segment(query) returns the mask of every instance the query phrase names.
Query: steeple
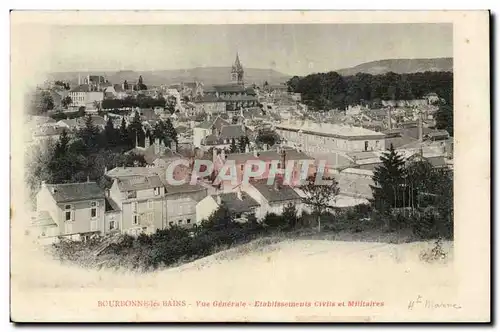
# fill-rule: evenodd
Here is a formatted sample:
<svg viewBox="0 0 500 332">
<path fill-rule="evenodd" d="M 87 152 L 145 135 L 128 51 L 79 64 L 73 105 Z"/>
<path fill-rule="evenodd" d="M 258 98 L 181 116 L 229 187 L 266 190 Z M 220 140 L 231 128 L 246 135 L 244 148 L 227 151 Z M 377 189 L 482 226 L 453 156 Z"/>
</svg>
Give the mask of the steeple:
<svg viewBox="0 0 500 332">
<path fill-rule="evenodd" d="M 237 52 L 235 61 L 232 67 L 231 74 L 231 82 L 239 84 L 243 84 L 243 81 L 244 71 L 239 58 L 239 54 Z"/>
</svg>

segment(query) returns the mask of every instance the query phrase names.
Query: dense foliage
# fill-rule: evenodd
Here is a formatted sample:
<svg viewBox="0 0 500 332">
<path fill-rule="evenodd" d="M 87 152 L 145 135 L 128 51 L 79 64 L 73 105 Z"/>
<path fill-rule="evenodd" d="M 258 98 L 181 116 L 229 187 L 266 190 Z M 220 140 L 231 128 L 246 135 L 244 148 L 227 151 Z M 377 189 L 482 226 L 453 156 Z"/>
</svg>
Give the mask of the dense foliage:
<svg viewBox="0 0 500 332">
<path fill-rule="evenodd" d="M 302 94 L 302 100 L 311 107 L 318 110 L 343 109 L 349 105 L 376 103 L 381 100 L 408 100 L 420 98 L 429 93 L 435 93 L 447 103 L 451 104 L 453 97 L 453 74 L 449 72 L 429 72 L 409 74 L 398 74 L 390 72 L 382 75 L 374 75 L 363 73 L 359 73 L 353 76 L 342 76 L 335 72 L 310 74 L 304 77 L 293 76 L 287 83 L 289 91 Z"/>
<path fill-rule="evenodd" d="M 88 180 L 97 181 L 104 186 L 108 184 L 103 175 L 105 168 L 111 169 L 118 166 L 145 166 L 144 156 L 131 153 L 124 153 L 134 147 L 136 143 L 136 137 L 142 139 L 142 145 L 146 137 L 137 112 L 136 115 L 128 126 L 123 118 L 120 128 L 114 128 L 112 121 L 109 118 L 103 130 L 93 124 L 91 115 L 85 118 L 85 126 L 71 136 L 65 131 L 61 135 L 58 141 L 50 143 L 43 147 L 36 147 L 28 152 L 27 179 L 33 194 L 39 187 L 41 180 L 50 183 L 56 183 L 79 182 Z M 163 136 L 176 134 L 170 122 L 171 131 L 162 133 Z"/>
</svg>

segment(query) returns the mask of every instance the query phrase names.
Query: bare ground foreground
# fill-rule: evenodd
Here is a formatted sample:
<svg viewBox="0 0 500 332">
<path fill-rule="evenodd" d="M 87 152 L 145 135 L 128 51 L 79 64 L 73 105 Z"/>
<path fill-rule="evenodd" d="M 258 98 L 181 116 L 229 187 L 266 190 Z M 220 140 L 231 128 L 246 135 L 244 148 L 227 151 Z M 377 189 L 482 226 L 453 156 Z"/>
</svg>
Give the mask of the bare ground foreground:
<svg viewBox="0 0 500 332">
<path fill-rule="evenodd" d="M 346 241 L 305 238 L 293 239 L 271 238 L 260 239 L 177 267 L 144 274 L 123 271 L 87 270 L 71 265 L 66 266 L 42 254 L 40 248 L 19 241 L 23 238 L 13 236 L 11 275 L 11 318 L 16 321 L 240 321 L 411 321 L 423 319 L 433 321 L 468 319 L 460 314 L 464 308 L 457 298 L 457 276 L 455 272 L 452 242 L 443 242 L 443 249 L 448 257 L 431 263 L 423 262 L 419 257 L 421 251 L 433 247 L 433 242 L 392 243 Z M 111 307 L 102 305 L 114 300 L 157 301 L 157 307 L 131 306 Z M 309 302 L 309 307 L 262 307 L 255 301 Z M 383 302 L 383 306 L 349 306 L 349 301 Z M 456 304 L 455 308 L 434 308 L 425 306 L 426 300 L 436 304 Z M 227 301 L 245 303 L 246 307 L 227 306 Z M 420 295 L 423 301 L 408 309 L 410 303 Z M 201 302 L 206 302 L 209 306 L 201 306 Z"/>
</svg>

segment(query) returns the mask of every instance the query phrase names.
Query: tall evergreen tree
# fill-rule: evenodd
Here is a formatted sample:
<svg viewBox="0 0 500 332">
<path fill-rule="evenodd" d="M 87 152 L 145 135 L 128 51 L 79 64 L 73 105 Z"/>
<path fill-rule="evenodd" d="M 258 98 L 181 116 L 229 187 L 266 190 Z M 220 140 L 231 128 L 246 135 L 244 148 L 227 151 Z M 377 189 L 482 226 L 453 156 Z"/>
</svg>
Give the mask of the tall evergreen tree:
<svg viewBox="0 0 500 332">
<path fill-rule="evenodd" d="M 371 187 L 373 195 L 372 203 L 376 209 L 382 212 L 388 212 L 391 208 L 395 208 L 401 205 L 406 191 L 403 189 L 404 177 L 405 172 L 404 167 L 405 162 L 401 156 L 397 154 L 392 144 L 391 144 L 390 149 L 381 156 L 382 165 L 378 166 L 374 171 L 373 180 L 375 185 Z"/>
<path fill-rule="evenodd" d="M 67 151 L 69 142 L 70 140 L 66 130 L 64 129 L 61 134 L 59 138 L 59 140 L 56 144 L 54 151 L 54 156 L 55 158 L 59 158 L 65 155 Z"/>
<path fill-rule="evenodd" d="M 238 149 L 238 147 L 237 146 L 234 138 L 231 139 L 230 148 L 230 152 L 232 153 L 236 153 Z"/>
<path fill-rule="evenodd" d="M 116 147 L 117 143 L 117 132 L 114 126 L 113 122 L 111 118 L 108 118 L 104 131 L 105 145 L 110 148 L 112 148 Z"/>
<path fill-rule="evenodd" d="M 135 112 L 134 118 L 128 127 L 129 137 L 129 141 L 134 147 L 136 143 L 140 146 L 144 146 L 144 139 L 145 135 L 140 116 L 139 112 Z"/>
<path fill-rule="evenodd" d="M 99 129 L 94 125 L 92 117 L 90 114 L 85 117 L 85 126 L 78 132 L 78 137 L 81 138 L 86 148 L 88 153 L 95 151 L 98 147 Z"/>
<path fill-rule="evenodd" d="M 170 119 L 167 119 L 165 122 L 165 129 L 167 137 L 169 138 L 177 144 L 178 142 L 178 135 Z"/>
<path fill-rule="evenodd" d="M 241 136 L 239 140 L 239 151 L 242 153 L 244 153 L 246 149 L 246 147 L 250 142 L 248 137 L 246 136 Z"/>
<path fill-rule="evenodd" d="M 119 145 L 128 147 L 130 145 L 128 131 L 125 119 L 123 116 L 119 130 Z"/>
</svg>

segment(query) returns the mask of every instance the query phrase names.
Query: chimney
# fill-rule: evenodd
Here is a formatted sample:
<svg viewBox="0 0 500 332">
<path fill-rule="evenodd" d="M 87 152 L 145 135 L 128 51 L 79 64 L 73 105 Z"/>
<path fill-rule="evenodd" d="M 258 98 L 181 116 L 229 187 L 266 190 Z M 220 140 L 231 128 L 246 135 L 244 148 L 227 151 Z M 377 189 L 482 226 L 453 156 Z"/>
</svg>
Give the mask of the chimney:
<svg viewBox="0 0 500 332">
<path fill-rule="evenodd" d="M 391 108 L 389 105 L 387 112 L 388 129 L 391 130 L 392 128 L 392 121 L 391 112 Z"/>
<path fill-rule="evenodd" d="M 166 149 L 165 142 L 166 141 L 162 140 L 159 147 L 160 154 L 164 154 Z"/>
<path fill-rule="evenodd" d="M 217 158 L 217 153 L 218 155 L 217 150 L 216 148 L 213 148 L 212 159 L 212 161 L 214 164 Z"/>
<path fill-rule="evenodd" d="M 422 117 L 420 113 L 418 116 L 418 121 L 419 137 L 419 141 L 422 142 L 423 140 L 423 126 Z"/>
<path fill-rule="evenodd" d="M 154 152 L 155 154 L 159 154 L 160 152 L 160 140 L 159 138 L 155 138 L 154 143 Z"/>
</svg>

